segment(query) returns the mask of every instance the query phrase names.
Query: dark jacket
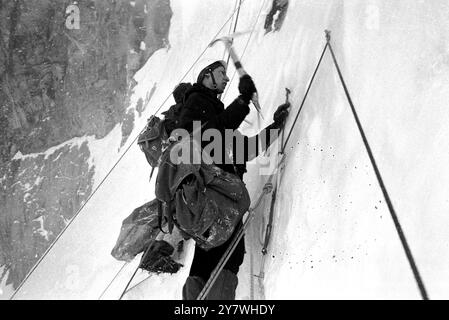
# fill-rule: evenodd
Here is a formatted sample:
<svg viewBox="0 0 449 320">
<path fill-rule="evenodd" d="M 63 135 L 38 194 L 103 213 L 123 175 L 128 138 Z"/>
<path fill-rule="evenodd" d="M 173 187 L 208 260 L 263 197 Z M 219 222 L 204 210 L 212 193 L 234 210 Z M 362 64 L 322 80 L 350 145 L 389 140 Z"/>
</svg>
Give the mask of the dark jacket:
<svg viewBox="0 0 449 320">
<path fill-rule="evenodd" d="M 194 84 L 192 88 L 186 92 L 184 99 L 184 106 L 181 112 L 179 127 L 185 129 L 191 133 L 193 129 L 193 121 L 201 121 L 201 125 L 205 125 L 202 129 L 201 133 L 208 129 L 218 129 L 222 135 L 223 142 L 225 129 L 237 129 L 249 113 L 249 106 L 240 98 L 235 99 L 225 110 L 223 103 L 217 97 L 216 92 L 199 84 Z M 216 165 L 229 173 L 237 173 L 233 164 L 225 164 L 225 158 L 222 163 Z M 203 148 L 211 142 L 206 141 L 200 144 Z M 223 150 L 223 156 L 225 156 L 225 150 Z"/>
<path fill-rule="evenodd" d="M 185 129 L 191 133 L 193 129 L 193 121 L 201 121 L 201 125 L 204 125 L 202 132 L 210 128 L 218 129 L 222 134 L 222 140 L 224 143 L 224 135 L 225 129 L 229 129 L 236 130 L 241 124 L 250 111 L 248 104 L 240 98 L 235 99 L 225 110 L 223 103 L 217 98 L 217 94 L 212 90 L 198 84 L 194 84 L 192 88 L 186 92 L 184 99 L 184 106 L 180 114 L 180 118 L 178 127 Z M 249 141 L 255 139 L 258 145 L 261 132 L 257 135 L 252 137 L 243 136 L 245 145 L 244 163 L 236 164 L 225 164 L 226 151 L 226 147 L 223 142 L 223 159 L 221 164 L 215 164 L 227 172 L 236 174 L 242 179 L 243 175 L 246 171 L 246 162 L 258 155 L 258 151 L 255 155 L 248 155 L 248 149 Z M 269 135 L 270 129 L 277 129 L 278 127 L 274 122 L 267 127 L 262 131 L 266 131 L 266 139 L 262 139 L 262 151 L 266 150 L 274 140 Z M 201 143 L 202 149 L 209 144 L 209 140 Z M 235 147 L 232 154 L 236 153 Z M 259 146 L 256 150 L 259 151 Z"/>
</svg>

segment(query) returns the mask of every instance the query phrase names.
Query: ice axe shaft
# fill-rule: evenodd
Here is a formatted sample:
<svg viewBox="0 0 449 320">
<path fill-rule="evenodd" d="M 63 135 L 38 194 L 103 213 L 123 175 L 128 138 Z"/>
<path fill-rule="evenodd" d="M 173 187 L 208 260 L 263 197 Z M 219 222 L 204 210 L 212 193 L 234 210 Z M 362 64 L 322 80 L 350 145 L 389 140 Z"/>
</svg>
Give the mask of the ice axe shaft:
<svg viewBox="0 0 449 320">
<path fill-rule="evenodd" d="M 285 88 L 286 92 L 286 103 L 290 102 L 289 101 L 289 96 L 291 93 L 290 89 L 289 88 Z"/>
<path fill-rule="evenodd" d="M 289 95 L 291 94 L 291 90 L 290 89 L 286 87 L 285 89 L 286 91 L 286 98 L 285 103 L 289 103 Z M 281 142 L 281 147 L 283 151 L 284 138 L 284 135 L 285 131 L 283 127 L 282 129 Z M 281 154 L 283 153 L 281 152 L 280 152 Z"/>
<path fill-rule="evenodd" d="M 209 47 L 211 47 L 220 41 L 224 43 L 226 49 L 227 49 L 232 60 L 240 77 L 241 77 L 247 74 L 242 65 L 239 58 L 234 49 L 232 43 L 233 38 L 229 36 L 225 36 L 225 37 L 218 38 L 214 40 L 210 43 Z M 253 103 L 256 109 L 262 118 L 263 118 L 260 106 L 258 99 L 258 95 L 255 91 L 251 100 Z"/>
</svg>

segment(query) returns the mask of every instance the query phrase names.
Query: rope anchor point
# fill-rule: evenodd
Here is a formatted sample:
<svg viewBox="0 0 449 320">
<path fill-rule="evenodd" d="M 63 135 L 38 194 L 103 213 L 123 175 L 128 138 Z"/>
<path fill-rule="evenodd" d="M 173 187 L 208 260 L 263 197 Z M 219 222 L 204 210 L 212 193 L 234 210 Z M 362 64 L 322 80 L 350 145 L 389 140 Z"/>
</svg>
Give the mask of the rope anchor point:
<svg viewBox="0 0 449 320">
<path fill-rule="evenodd" d="M 331 39 L 331 30 L 325 30 L 325 33 L 326 41 L 329 43 Z"/>
</svg>

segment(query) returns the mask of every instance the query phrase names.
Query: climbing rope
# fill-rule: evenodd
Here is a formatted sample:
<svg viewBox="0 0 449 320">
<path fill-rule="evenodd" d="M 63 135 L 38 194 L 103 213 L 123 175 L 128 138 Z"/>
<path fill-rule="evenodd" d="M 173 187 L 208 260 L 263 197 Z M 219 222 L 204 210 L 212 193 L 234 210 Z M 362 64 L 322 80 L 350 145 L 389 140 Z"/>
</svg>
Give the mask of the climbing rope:
<svg viewBox="0 0 449 320">
<path fill-rule="evenodd" d="M 92 198 L 100 188 L 120 162 L 135 143 L 140 135 L 145 129 L 144 127 L 137 136 L 133 139 L 129 145 L 122 154 L 98 185 L 79 209 L 63 229 L 54 240 L 35 264 L 30 270 L 14 292 L 9 299 L 12 300 L 17 294 L 25 283 L 58 241 L 74 221 L 79 215 L 87 204 Z M 178 83 L 182 82 L 185 78 L 191 71 L 207 50 L 208 50 L 209 46 L 207 45 L 190 67 L 181 78 Z M 246 0 L 241 0 L 239 7 L 233 11 L 229 18 L 227 19 L 213 37 L 212 40 L 216 38 L 224 28 L 228 22 L 232 19 L 235 14 L 240 7 Z M 164 100 L 160 106 L 156 110 L 149 120 L 155 117 L 155 116 L 165 104 L 168 100 L 172 94 L 171 92 Z M 124 269 L 122 267 L 120 270 Z"/>
<path fill-rule="evenodd" d="M 330 42 L 330 31 L 326 31 L 326 43 L 314 72 L 310 81 L 304 97 L 287 137 L 282 147 L 281 154 L 283 154 L 304 104 L 327 49 L 331 52 L 332 58 L 344 90 L 358 128 L 376 176 L 389 210 L 402 245 L 412 271 L 420 293 L 423 300 L 428 300 L 429 298 L 422 279 L 400 223 L 385 185 L 366 136 L 345 82 Z M 266 187 L 271 184 L 272 174 L 269 180 L 265 186 L 264 191 L 259 198 L 256 204 L 255 208 L 249 210 L 249 214 L 243 225 L 235 236 L 230 245 L 224 254 L 198 297 L 198 300 L 204 300 L 211 289 L 221 271 L 233 252 L 238 242 L 243 236 L 245 230 L 249 224 L 253 216 L 254 210 L 260 203 L 263 194 L 267 194 Z"/>
<path fill-rule="evenodd" d="M 148 245 L 141 259 L 141 260 L 130 278 L 127 284 L 123 290 L 119 298 L 119 300 L 122 300 L 123 296 L 128 292 L 128 288 L 138 271 L 141 266 L 142 262 L 146 260 L 147 254 L 151 251 L 149 250 L 151 246 L 149 245 Z"/>
<path fill-rule="evenodd" d="M 129 262 L 125 262 L 119 270 L 115 275 L 113 279 L 112 278 L 112 282 L 111 280 L 108 285 L 103 291 L 97 300 L 101 300 L 104 295 L 115 280 L 124 268 L 128 263 Z"/>
<path fill-rule="evenodd" d="M 399 237 L 419 289 L 421 296 L 423 300 L 428 300 L 429 298 L 413 256 L 398 218 L 380 172 L 377 165 L 369 143 L 366 136 L 352 100 L 345 82 L 340 69 L 330 42 L 330 31 L 326 31 L 326 35 L 327 45 L 331 53 L 333 61 L 337 71 L 355 120 L 373 168 L 380 187 L 389 210 Z"/>
<path fill-rule="evenodd" d="M 413 274 L 422 298 L 424 300 L 429 300 L 424 284 L 409 246 L 388 192 L 379 170 L 370 146 L 350 95 L 339 66 L 330 42 L 330 31 L 326 31 L 326 44 L 321 55 L 304 97 L 288 135 L 281 152 L 284 153 L 286 147 L 294 128 L 309 92 L 324 55 L 328 48 L 330 52 L 340 80 L 344 90 L 358 128 L 360 133 L 374 171 L 388 208 L 405 253 Z"/>
<path fill-rule="evenodd" d="M 242 61 L 245 54 L 250 41 L 257 25 L 257 23 L 259 19 L 266 0 L 264 0 L 261 6 L 255 21 L 252 28 L 249 36 L 246 42 L 244 49 L 241 54 L 240 59 Z M 231 85 L 237 73 L 237 70 L 234 70 L 233 74 L 229 82 Z M 229 91 L 230 85 L 226 87 L 225 92 L 223 95 L 222 99 L 224 100 L 227 95 L 228 91 Z M 228 59 L 229 61 L 229 56 Z"/>
<path fill-rule="evenodd" d="M 241 6 L 245 0 L 239 0 L 238 7 L 237 6 L 237 2 L 232 14 L 226 21 L 213 38 L 214 40 L 224 28 L 224 27 L 234 16 L 236 13 L 236 19 L 234 29 L 235 30 L 237 23 L 240 11 Z M 140 263 L 136 269 L 128 282 L 119 299 L 120 301 L 123 296 L 143 281 L 140 282 L 132 287 L 128 289 L 128 288 L 140 267 Z M 199 57 L 195 60 L 191 67 L 190 67 L 179 81 L 180 83 L 187 76 L 194 66 L 200 59 L 203 54 L 205 53 L 208 47 L 206 47 L 201 53 Z M 164 101 L 162 104 L 150 118 L 149 121 L 155 116 L 171 95 L 171 93 Z M 122 267 L 115 276 L 113 280 L 109 283 L 108 288 L 120 272 L 122 271 L 123 267 Z M 154 168 L 152 168 L 150 178 L 150 182 L 153 175 Z M 133 144 L 137 140 L 138 136 L 134 139 Z M 201 128 L 202 128 L 208 123 L 204 123 Z M 232 29 L 232 22 L 231 27 Z M 229 56 L 228 59 L 229 61 Z M 146 251 L 144 254 L 145 255 Z"/>
<path fill-rule="evenodd" d="M 241 0 L 236 0 L 236 7 L 238 1 L 238 8 L 236 16 L 236 18 L 233 29 L 232 33 L 235 33 L 236 31 L 237 26 L 239 17 L 241 4 Z M 228 53 L 228 56 L 226 62 L 226 66 L 230 65 L 229 64 L 230 57 L 230 53 Z M 231 39 L 231 46 L 232 46 L 234 39 Z M 232 23 L 231 26 L 232 28 Z M 226 48 L 225 51 L 226 53 Z"/>
<path fill-rule="evenodd" d="M 277 154 L 277 164 L 276 166 L 278 169 L 275 174 L 276 174 L 276 182 L 272 192 L 272 196 L 270 204 L 268 221 L 265 229 L 264 240 L 262 244 L 262 248 L 261 252 L 262 254 L 262 259 L 260 271 L 258 276 L 259 280 L 264 279 L 264 268 L 266 257 L 268 253 L 268 247 L 271 237 L 273 227 L 274 209 L 275 204 L 277 197 L 277 192 L 280 185 L 281 175 L 280 171 L 282 168 L 283 163 L 285 159 L 285 155 L 282 151 Z M 289 96 L 291 92 L 287 87 L 286 90 L 286 95 L 285 104 L 289 103 Z M 281 136 L 281 147 L 284 142 L 284 128 L 281 128 L 282 133 Z M 262 284 L 261 285 L 262 291 L 264 291 Z"/>
<path fill-rule="evenodd" d="M 146 281 L 152 277 L 155 273 L 150 273 L 148 276 L 134 285 L 126 290 L 125 293 L 126 294 L 135 288 L 139 286 Z"/>
<path fill-rule="evenodd" d="M 320 66 L 325 53 L 327 49 L 329 44 L 327 42 L 322 52 L 316 67 L 312 76 L 309 82 L 306 92 L 302 101 L 299 109 L 296 115 L 292 125 L 290 129 L 286 139 L 282 147 L 281 152 L 282 154 L 285 153 L 285 149 L 291 136 L 294 129 L 297 121 L 302 110 L 309 93 L 309 92 L 314 81 L 316 75 Z"/>
</svg>

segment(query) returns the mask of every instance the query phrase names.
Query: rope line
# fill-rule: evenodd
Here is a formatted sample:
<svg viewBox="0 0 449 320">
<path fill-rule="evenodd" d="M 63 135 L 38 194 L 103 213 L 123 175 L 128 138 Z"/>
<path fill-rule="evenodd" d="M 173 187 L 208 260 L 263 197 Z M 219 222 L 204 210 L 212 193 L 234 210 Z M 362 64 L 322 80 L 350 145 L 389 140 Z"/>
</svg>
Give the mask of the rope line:
<svg viewBox="0 0 449 320">
<path fill-rule="evenodd" d="M 155 273 L 150 273 L 148 276 L 134 285 L 126 290 L 125 293 L 126 294 L 135 288 L 139 286 L 146 281 L 151 278 L 154 274 Z"/>
<path fill-rule="evenodd" d="M 74 221 L 79 215 L 90 200 L 96 193 L 103 184 L 126 154 L 131 148 L 137 140 L 139 135 L 146 129 L 144 127 L 139 133 L 132 141 L 119 158 L 105 176 L 99 184 L 67 224 L 50 245 L 36 263 L 30 270 L 14 292 L 9 299 L 10 300 L 14 299 L 14 298 L 31 275 L 36 269 L 68 228 Z M 189 73 L 204 54 L 207 51 L 209 42 L 204 49 L 178 82 L 182 82 Z M 237 10 L 234 10 L 230 16 L 223 24 L 216 34 L 213 36 L 212 41 L 216 38 L 224 28 L 228 22 L 232 19 L 234 15 Z M 149 121 L 156 115 L 168 100 L 172 94 L 171 92 L 161 104 L 150 118 Z M 246 0 L 241 0 L 240 7 L 245 1 Z"/>
<path fill-rule="evenodd" d="M 137 273 L 138 269 L 139 270 L 141 263 L 139 263 L 139 264 L 133 273 L 133 274 L 130 278 L 127 284 L 121 294 L 118 300 L 122 300 L 123 296 L 127 293 L 128 289 L 129 286 Z"/>
<path fill-rule="evenodd" d="M 429 298 L 423 282 L 411 251 L 400 223 L 385 185 L 366 136 L 347 87 L 340 69 L 330 42 L 330 37 L 328 32 L 327 35 L 327 41 L 332 57 L 333 61 L 338 73 L 341 82 L 358 128 L 362 137 L 362 139 L 368 154 L 376 176 L 389 210 L 401 242 L 411 268 L 423 300 L 428 300 Z"/>
<path fill-rule="evenodd" d="M 236 21 L 235 19 L 234 27 L 232 33 L 234 33 L 236 32 L 237 26 L 240 10 L 241 4 L 241 0 L 239 0 L 236 1 L 236 5 L 237 7 L 237 2 L 238 1 L 238 10 L 236 16 Z M 228 56 L 226 62 L 226 66 L 230 65 L 229 64 L 230 57 L 230 53 L 228 53 Z M 235 39 L 231 39 L 231 45 L 233 44 L 234 40 Z M 232 23 L 231 26 L 232 28 Z"/>
<path fill-rule="evenodd" d="M 248 46 L 253 34 L 256 27 L 257 23 L 259 19 L 266 0 L 264 0 L 259 11 L 255 21 L 252 29 L 251 30 L 250 35 L 249 35 L 244 48 L 240 57 L 240 61 L 242 61 L 245 54 Z M 226 97 L 230 87 L 230 85 L 226 87 L 225 92 L 223 95 L 222 99 L 223 101 Z M 232 84 L 233 81 L 237 72 L 237 70 L 234 70 L 233 74 L 229 82 L 229 84 Z"/>
<path fill-rule="evenodd" d="M 237 8 L 237 1 L 232 14 L 226 21 L 219 30 L 214 36 L 212 40 L 216 38 L 220 33 L 228 22 L 236 15 L 236 19 L 234 29 L 235 30 L 237 23 L 240 11 L 241 6 L 245 0 L 240 0 Z M 127 285 L 120 296 L 119 300 L 121 300 L 124 295 L 133 289 L 136 285 L 128 289 L 128 288 L 136 274 L 138 269 L 140 268 L 140 263 L 138 267 L 137 267 Z M 196 63 L 197 63 L 207 50 L 209 47 L 208 45 L 201 53 L 199 57 L 195 60 L 191 67 L 187 70 L 183 76 L 178 82 L 181 82 L 190 72 L 193 68 Z M 150 118 L 149 121 L 158 113 L 160 109 L 165 103 L 171 95 L 171 93 L 164 101 L 162 104 Z M 137 140 L 138 136 L 137 136 L 132 143 L 133 144 Z M 117 276 L 116 275 L 112 281 L 112 283 Z M 120 269 L 118 273 L 122 272 Z M 231 27 L 232 29 L 232 22 Z M 229 61 L 229 56 L 228 59 Z"/>
<path fill-rule="evenodd" d="M 370 146 L 357 113 L 348 89 L 345 82 L 330 42 L 330 32 L 326 30 L 326 39 L 327 41 L 317 66 L 310 82 L 304 98 L 290 130 L 281 152 L 284 153 L 287 143 L 290 138 L 295 125 L 307 97 L 313 81 L 326 51 L 329 48 L 335 66 L 349 104 L 367 152 L 372 165 L 381 190 L 393 221 L 398 235 L 410 266 L 419 290 L 423 300 L 428 300 L 429 298 L 423 281 L 414 258 L 399 220 L 384 182 Z"/>
<path fill-rule="evenodd" d="M 115 280 L 124 268 L 128 263 L 129 262 L 125 262 L 119 270 L 115 275 L 113 279 L 112 278 L 112 282 L 111 280 L 108 285 L 103 291 L 97 300 L 101 300 L 104 295 Z"/>
<path fill-rule="evenodd" d="M 285 149 L 295 127 L 297 121 L 302 110 L 309 93 L 310 90 L 320 66 L 323 59 L 325 53 L 328 47 L 328 44 L 326 44 L 322 52 L 314 72 L 312 76 L 305 94 L 295 118 L 283 145 L 281 151 L 282 155 L 283 153 L 284 155 Z"/>
<path fill-rule="evenodd" d="M 345 82 L 330 42 L 330 32 L 326 30 L 326 37 L 327 41 L 313 75 L 311 79 L 303 100 L 282 149 L 281 153 L 284 153 L 285 149 L 290 138 L 295 125 L 309 92 L 327 48 L 329 48 L 334 63 L 357 125 L 380 187 L 389 210 L 399 237 L 412 271 L 420 293 L 423 300 L 428 300 L 429 298 L 422 279 L 400 223 L 385 185 L 366 136 Z M 212 287 L 219 274 L 230 257 L 238 242 L 243 236 L 245 230 L 253 217 L 254 208 L 250 208 L 248 216 L 244 224 L 237 233 L 208 280 L 197 299 L 204 300 Z M 259 206 L 262 196 L 267 192 L 265 187 L 264 192 L 260 195 L 255 207 Z M 271 176 L 266 185 L 271 181 Z"/>
</svg>

